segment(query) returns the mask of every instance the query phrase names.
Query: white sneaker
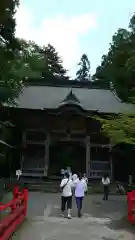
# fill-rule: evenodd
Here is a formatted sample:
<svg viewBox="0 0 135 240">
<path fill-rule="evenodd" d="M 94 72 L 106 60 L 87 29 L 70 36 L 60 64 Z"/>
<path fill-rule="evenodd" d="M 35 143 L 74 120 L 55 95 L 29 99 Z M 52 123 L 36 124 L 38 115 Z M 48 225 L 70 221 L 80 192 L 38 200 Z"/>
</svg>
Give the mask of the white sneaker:
<svg viewBox="0 0 135 240">
<path fill-rule="evenodd" d="M 71 211 L 72 210 L 68 209 L 68 219 L 71 219 Z"/>
<path fill-rule="evenodd" d="M 70 214 L 68 214 L 68 219 L 71 219 L 72 218 Z"/>
</svg>

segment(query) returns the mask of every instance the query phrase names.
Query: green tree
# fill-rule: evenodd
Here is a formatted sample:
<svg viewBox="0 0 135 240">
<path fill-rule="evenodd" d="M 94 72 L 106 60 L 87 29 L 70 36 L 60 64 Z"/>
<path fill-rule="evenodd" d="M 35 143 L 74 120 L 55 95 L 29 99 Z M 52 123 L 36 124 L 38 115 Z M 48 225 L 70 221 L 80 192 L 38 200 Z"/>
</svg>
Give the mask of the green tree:
<svg viewBox="0 0 135 240">
<path fill-rule="evenodd" d="M 17 76 L 23 78 L 39 78 L 43 76 L 45 77 L 48 73 L 51 75 L 55 75 L 64 76 L 67 72 L 64 68 L 62 64 L 62 61 L 58 54 L 53 46 L 49 45 L 46 47 L 44 46 L 42 47 L 37 44 L 33 41 L 27 41 L 23 39 L 19 39 L 19 44 L 20 42 L 21 49 L 16 55 L 13 66 L 14 70 L 15 71 Z"/>
<path fill-rule="evenodd" d="M 13 65 L 13 69 L 17 77 L 22 79 L 26 79 L 30 77 L 32 78 L 37 77 L 37 78 L 42 76 L 42 71 L 44 68 L 44 55 L 43 55 L 41 47 L 37 45 L 34 41 L 27 41 L 23 39 L 18 39 L 18 40 L 20 44 L 20 51 L 16 54 Z"/>
<path fill-rule="evenodd" d="M 131 76 L 129 76 L 129 71 L 127 71 L 127 67 L 126 67 L 128 59 L 130 58 L 131 51 L 130 36 L 130 32 L 124 29 L 119 29 L 112 39 L 112 43 L 110 45 L 109 51 L 107 55 L 103 56 L 101 64 L 97 69 L 96 72 L 95 77 L 100 80 L 101 85 L 106 82 L 106 86 L 107 84 L 108 86 L 111 81 L 115 87 L 115 89 L 117 93 L 122 100 L 128 100 L 129 96 L 131 96 L 131 92 L 130 92 L 132 85 Z"/>
<path fill-rule="evenodd" d="M 123 100 L 128 102 L 135 103 L 135 80 L 134 82 L 135 76 L 135 13 L 130 21 L 128 30 L 124 29 L 119 29 L 113 37 L 110 46 L 108 53 L 102 57 L 101 65 L 97 67 L 96 72 L 94 76 L 95 80 L 95 84 L 98 83 L 101 87 L 108 86 L 112 82 L 118 96 Z M 109 135 L 113 143 L 124 143 L 135 144 L 135 139 L 134 135 L 135 127 L 135 113 L 131 114 L 123 114 L 113 117 L 109 117 L 106 119 L 99 119 L 102 123 L 102 131 L 108 135 Z"/>
<path fill-rule="evenodd" d="M 53 75 L 66 76 L 64 75 L 68 72 L 67 71 L 63 66 L 63 63 L 61 58 L 58 53 L 55 49 L 51 44 L 48 44 L 45 48 L 44 46 L 42 51 L 44 55 L 45 63 L 43 73 L 43 77 L 47 71 L 48 72 L 52 74 Z"/>
<path fill-rule="evenodd" d="M 117 93 L 123 101 L 131 101 L 132 95 L 133 97 L 135 92 L 134 90 L 134 86 L 135 64 L 135 30 L 134 32 L 135 26 L 135 16 L 134 14 L 130 21 L 128 30 L 124 29 L 120 29 L 116 32 L 112 38 L 112 42 L 109 49 L 108 54 L 104 55 L 102 59 L 101 65 L 97 67 L 96 72 L 94 77 L 99 80 L 101 80 L 98 82 L 102 85 L 100 86 L 105 85 L 102 83 L 106 83 L 106 85 L 110 82 L 112 82 L 115 87 Z"/>
<path fill-rule="evenodd" d="M 79 66 L 79 70 L 76 72 L 77 80 L 79 81 L 83 81 L 90 80 L 90 63 L 87 55 L 85 54 L 83 54 L 78 65 Z"/>
<path fill-rule="evenodd" d="M 100 88 L 104 88 L 109 87 L 111 79 L 110 81 L 110 74 L 108 68 L 108 63 L 109 65 L 107 55 L 104 55 L 102 56 L 101 65 L 97 67 L 96 72 L 93 76 L 93 81 L 94 79 L 93 85 L 94 85 L 97 86 L 95 85 L 102 87 Z"/>
<path fill-rule="evenodd" d="M 1 112 L 0 123 L 0 139 L 5 140 L 7 140 L 8 132 L 8 130 L 11 125 L 8 121 L 5 122 L 3 118 L 2 109 L 3 103 L 10 101 L 14 101 L 14 100 L 17 95 L 19 90 L 22 85 L 22 83 L 19 78 L 16 77 L 13 67 L 14 59 L 20 48 L 19 42 L 18 41 L 15 37 L 15 25 L 16 25 L 14 16 L 17 8 L 19 4 L 19 0 L 2 0 L 0 6 L 0 108 Z"/>
<path fill-rule="evenodd" d="M 4 100 L 4 102 L 10 100 L 8 99 L 13 99 L 16 94 L 18 90 L 18 86 L 22 85 L 21 84 L 20 79 L 16 78 L 14 74 L 13 67 L 14 58 L 20 47 L 18 42 L 16 38 L 15 37 L 15 20 L 14 16 L 16 11 L 17 5 L 18 7 L 19 1 L 17 0 L 3 0 L 1 1 L 0 14 L 0 103 L 1 105 Z"/>
<path fill-rule="evenodd" d="M 95 115 L 95 119 L 99 120 L 101 123 L 101 128 L 104 133 L 108 136 L 109 136 L 113 145 L 121 143 L 126 143 L 135 145 L 135 113 L 131 113 L 133 114 L 119 114 L 116 116 L 110 116 L 102 118 L 98 116 L 97 118 Z"/>
</svg>

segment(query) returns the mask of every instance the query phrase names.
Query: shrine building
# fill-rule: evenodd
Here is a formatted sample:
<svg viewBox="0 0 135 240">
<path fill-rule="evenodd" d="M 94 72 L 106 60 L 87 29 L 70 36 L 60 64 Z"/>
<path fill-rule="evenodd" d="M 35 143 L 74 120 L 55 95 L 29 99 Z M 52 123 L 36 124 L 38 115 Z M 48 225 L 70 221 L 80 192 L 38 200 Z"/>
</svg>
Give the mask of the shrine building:
<svg viewBox="0 0 135 240">
<path fill-rule="evenodd" d="M 29 177 L 56 177 L 60 176 L 60 170 L 69 166 L 71 167 L 73 172 L 86 172 L 89 179 L 99 179 L 106 173 L 113 177 L 113 163 L 110 152 L 111 148 L 110 139 L 101 132 L 101 123 L 93 117 L 96 115 L 103 117 L 110 115 L 116 115 L 121 113 L 134 111 L 134 106 L 123 102 L 118 98 L 115 92 L 111 89 L 106 89 L 94 88 L 90 82 L 80 82 L 67 80 L 51 82 L 38 80 L 36 81 L 30 80 L 19 95 L 16 106 L 9 107 L 12 120 L 18 130 L 18 133 L 22 150 L 19 155 L 21 167 L 24 176 Z"/>
</svg>

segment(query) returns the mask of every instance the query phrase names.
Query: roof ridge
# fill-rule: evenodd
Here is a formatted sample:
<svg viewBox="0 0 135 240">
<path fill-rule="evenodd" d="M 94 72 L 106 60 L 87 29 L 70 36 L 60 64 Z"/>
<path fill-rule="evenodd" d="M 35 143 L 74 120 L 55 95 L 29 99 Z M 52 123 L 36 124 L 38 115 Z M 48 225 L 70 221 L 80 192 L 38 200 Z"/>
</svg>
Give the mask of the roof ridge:
<svg viewBox="0 0 135 240">
<path fill-rule="evenodd" d="M 81 102 L 79 100 L 76 96 L 74 92 L 73 94 L 72 88 L 70 91 L 62 102 L 65 103 L 66 102 L 70 102 L 68 101 L 72 102 L 71 101 L 78 104 L 79 103 Z"/>
</svg>

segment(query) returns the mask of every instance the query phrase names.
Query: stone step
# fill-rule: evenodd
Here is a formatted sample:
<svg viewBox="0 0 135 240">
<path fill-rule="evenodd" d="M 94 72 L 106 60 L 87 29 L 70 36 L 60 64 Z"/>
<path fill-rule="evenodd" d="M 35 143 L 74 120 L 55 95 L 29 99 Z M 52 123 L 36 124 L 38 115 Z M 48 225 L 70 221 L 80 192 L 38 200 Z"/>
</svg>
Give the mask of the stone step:
<svg viewBox="0 0 135 240">
<path fill-rule="evenodd" d="M 31 191 L 42 191 L 48 193 L 46 192 L 50 193 L 53 192 L 51 193 L 56 193 L 60 192 L 60 189 L 59 184 L 55 184 L 46 183 L 42 184 L 26 184 L 22 185 L 25 186 Z M 103 195 L 103 187 L 99 185 L 95 186 L 89 185 L 88 188 L 88 194 L 98 194 L 102 193 Z M 110 194 L 120 194 L 120 192 L 118 192 L 117 188 L 116 188 L 113 186 L 111 186 L 110 189 Z M 121 194 L 123 194 L 122 192 Z"/>
<path fill-rule="evenodd" d="M 13 187 L 15 185 L 20 185 L 22 189 L 22 187 L 24 187 L 28 188 L 31 191 L 41 191 L 50 193 L 56 192 L 60 192 L 60 180 L 58 181 L 45 180 L 43 182 L 43 179 L 21 179 L 18 181 L 14 179 L 10 182 L 10 186 Z M 103 187 L 100 180 L 95 182 L 89 182 L 88 187 L 88 193 L 90 194 L 103 193 Z M 119 191 L 116 184 L 114 183 L 113 182 L 110 186 L 110 194 L 120 194 L 122 195 L 124 193 Z"/>
</svg>

